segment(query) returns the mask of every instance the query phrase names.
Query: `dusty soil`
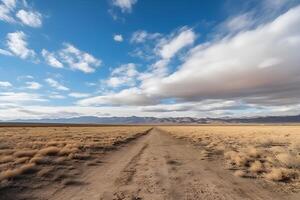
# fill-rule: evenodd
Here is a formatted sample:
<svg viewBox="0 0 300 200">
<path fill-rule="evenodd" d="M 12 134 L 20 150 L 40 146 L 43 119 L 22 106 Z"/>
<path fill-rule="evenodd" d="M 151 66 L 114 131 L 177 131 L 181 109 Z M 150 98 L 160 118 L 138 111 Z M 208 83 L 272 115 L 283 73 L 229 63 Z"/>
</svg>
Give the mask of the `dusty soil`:
<svg viewBox="0 0 300 200">
<path fill-rule="evenodd" d="M 119 200 L 123 199 L 138 200 L 145 199 L 149 200 L 178 199 L 195 200 L 203 199 L 207 200 L 224 199 L 260 199 L 264 200 L 273 199 L 300 199 L 300 194 L 294 193 L 284 193 L 277 189 L 278 185 L 255 179 L 247 179 L 233 176 L 231 172 L 223 168 L 222 160 L 215 159 L 211 160 L 203 159 L 200 153 L 201 149 L 197 148 L 190 143 L 175 138 L 155 128 L 151 132 L 127 144 L 115 151 L 111 152 L 103 157 L 102 162 L 99 166 L 89 166 L 77 184 L 72 184 L 63 188 L 51 186 L 32 191 L 24 190 L 17 194 L 12 194 L 4 199 L 42 199 L 65 200 Z"/>
</svg>

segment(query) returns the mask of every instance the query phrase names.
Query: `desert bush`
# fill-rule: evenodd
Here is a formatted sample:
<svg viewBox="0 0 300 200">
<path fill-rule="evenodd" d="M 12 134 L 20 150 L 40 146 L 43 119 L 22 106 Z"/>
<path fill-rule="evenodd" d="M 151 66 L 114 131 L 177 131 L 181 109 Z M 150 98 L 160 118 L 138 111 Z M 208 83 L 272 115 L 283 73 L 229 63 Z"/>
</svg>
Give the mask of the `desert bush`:
<svg viewBox="0 0 300 200">
<path fill-rule="evenodd" d="M 74 147 L 69 147 L 65 146 L 67 147 L 62 148 L 59 153 L 59 155 L 69 155 L 69 154 L 78 152 L 78 148 Z"/>
<path fill-rule="evenodd" d="M 18 169 L 9 169 L 0 173 L 0 182 L 6 179 L 12 179 L 16 177 L 21 174 L 21 171 Z"/>
<path fill-rule="evenodd" d="M 17 127 L 5 128 L 0 128 L 0 180 L 6 180 L 4 179 L 15 180 L 9 183 L 16 184 L 14 183 L 18 180 L 13 178 L 23 174 L 29 174 L 37 171 L 37 178 L 42 178 L 51 174 L 51 177 L 57 173 L 57 170 L 65 172 L 74 170 L 79 167 L 92 165 L 94 156 L 98 151 L 89 147 L 90 143 L 96 143 L 102 146 L 104 144 L 110 147 L 115 143 L 126 141 L 130 138 L 134 138 L 140 133 L 146 131 L 150 127 L 117 127 L 73 127 L 69 128 L 61 127 L 54 127 L 16 128 Z M 15 185 L 22 186 L 22 182 L 20 182 Z M 90 164 L 85 165 L 83 164 L 90 162 Z M 48 181 L 50 179 L 44 179 Z"/>
<path fill-rule="evenodd" d="M 166 130 L 170 134 L 177 138 L 182 138 L 190 141 L 208 151 L 217 150 L 219 146 L 224 146 L 225 151 L 224 152 L 225 166 L 227 169 L 236 170 L 233 175 L 241 177 L 252 177 L 263 178 L 275 181 L 285 181 L 294 179 L 298 185 L 300 180 L 297 178 L 300 173 L 300 134 L 299 136 L 300 126 L 164 126 L 160 129 Z M 201 151 L 200 155 L 204 154 Z"/>
<path fill-rule="evenodd" d="M 54 163 L 57 164 L 61 165 L 64 164 L 65 164 L 65 162 L 69 159 L 66 157 L 61 157 L 54 159 Z"/>
<path fill-rule="evenodd" d="M 14 169 L 9 169 L 5 171 L 0 173 L 0 181 L 7 179 L 13 179 L 22 174 L 25 174 L 32 173 L 37 171 L 37 169 L 35 165 L 36 164 L 25 164 L 18 168 Z"/>
<path fill-rule="evenodd" d="M 20 157 L 30 157 L 34 156 L 37 152 L 37 150 L 19 150 L 13 154 L 15 155 L 13 156 Z"/>
<path fill-rule="evenodd" d="M 46 167 L 44 168 L 43 168 L 39 171 L 37 172 L 37 176 L 40 177 L 48 177 L 54 169 L 54 167 Z"/>
<path fill-rule="evenodd" d="M 247 154 L 251 157 L 257 158 L 261 156 L 262 155 L 262 151 L 254 147 L 251 147 L 246 150 Z"/>
<path fill-rule="evenodd" d="M 290 168 L 300 168 L 300 157 L 298 155 L 289 153 L 281 153 L 277 155 L 276 156 L 277 160 L 284 166 Z"/>
<path fill-rule="evenodd" d="M 265 178 L 272 181 L 287 181 L 291 179 L 296 177 L 296 173 L 294 171 L 284 168 L 272 168 L 270 172 L 265 175 Z"/>
<path fill-rule="evenodd" d="M 290 146 L 291 151 L 296 152 L 294 153 L 298 153 L 299 156 L 300 152 L 300 141 L 292 141 L 291 145 Z"/>
<path fill-rule="evenodd" d="M 0 149 L 8 149 L 9 148 L 9 144 L 2 142 L 0 142 Z"/>
<path fill-rule="evenodd" d="M 52 146 L 54 147 L 49 147 L 42 149 L 39 151 L 38 150 L 38 154 L 43 155 L 47 155 L 51 156 L 56 155 L 60 152 L 60 149 L 56 147 Z"/>
<path fill-rule="evenodd" d="M 0 164 L 3 163 L 5 163 L 10 162 L 14 160 L 14 157 L 12 156 L 2 156 L 4 157 L 0 157 Z"/>
<path fill-rule="evenodd" d="M 234 176 L 241 177 L 245 177 L 246 176 L 246 172 L 242 170 L 237 170 L 234 172 Z"/>
<path fill-rule="evenodd" d="M 26 162 L 31 158 L 27 157 L 23 157 L 19 158 L 15 160 L 15 164 L 21 164 Z"/>
<path fill-rule="evenodd" d="M 83 160 L 87 160 L 91 158 L 91 155 L 87 154 L 88 153 L 83 154 L 75 153 L 76 154 L 71 154 L 67 157 L 71 159 Z"/>
<path fill-rule="evenodd" d="M 45 164 L 43 165 L 47 165 L 54 164 L 54 163 L 53 159 L 50 158 L 46 156 L 37 156 L 33 157 L 30 161 L 30 163 L 34 163 L 40 165 Z"/>
<path fill-rule="evenodd" d="M 26 164 L 22 165 L 19 169 L 21 174 L 33 173 L 37 171 L 38 170 L 35 164 L 31 163 Z"/>
<path fill-rule="evenodd" d="M 16 151 L 12 149 L 0 149 L 0 156 L 3 155 L 9 155 L 14 153 Z"/>
<path fill-rule="evenodd" d="M 249 170 L 254 173 L 258 173 L 264 171 L 264 167 L 262 163 L 259 161 L 257 160 L 252 163 L 251 164 Z"/>
</svg>

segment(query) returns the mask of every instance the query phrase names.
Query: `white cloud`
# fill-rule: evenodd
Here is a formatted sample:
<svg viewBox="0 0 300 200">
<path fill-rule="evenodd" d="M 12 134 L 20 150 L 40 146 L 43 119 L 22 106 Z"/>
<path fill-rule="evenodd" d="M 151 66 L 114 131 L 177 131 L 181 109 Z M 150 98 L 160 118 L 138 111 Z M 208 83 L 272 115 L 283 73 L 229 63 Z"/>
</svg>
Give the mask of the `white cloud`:
<svg viewBox="0 0 300 200">
<path fill-rule="evenodd" d="M 4 88 L 8 87 L 12 87 L 12 84 L 10 82 L 4 81 L 0 81 L 0 87 L 6 87 Z"/>
<path fill-rule="evenodd" d="M 136 0 L 112 0 L 113 5 L 120 8 L 122 12 L 131 12 L 132 8 L 132 6 L 138 1 Z"/>
<path fill-rule="evenodd" d="M 93 56 L 92 55 L 82 51 L 78 49 L 74 46 L 73 45 L 68 43 L 64 43 L 64 47 L 63 49 L 59 51 L 59 55 L 62 61 L 63 62 L 68 64 L 71 69 L 78 70 L 82 71 L 86 73 L 90 73 L 94 72 L 96 67 L 100 66 L 101 62 L 101 60 L 97 59 Z"/>
<path fill-rule="evenodd" d="M 180 29 L 179 33 L 168 40 L 164 40 L 158 45 L 157 50 L 158 51 L 157 53 L 164 59 L 169 59 L 173 57 L 178 51 L 187 46 L 193 44 L 196 38 L 196 34 L 194 33 L 192 29 L 188 29 L 184 27 L 185 28 Z"/>
<path fill-rule="evenodd" d="M 2 0 L 2 3 L 7 7 L 10 9 L 12 9 L 16 7 L 16 0 Z"/>
<path fill-rule="evenodd" d="M 49 98 L 54 99 L 65 99 L 66 97 L 62 95 L 58 94 L 51 94 L 50 93 Z"/>
<path fill-rule="evenodd" d="M 71 97 L 78 98 L 85 98 L 90 96 L 90 94 L 86 93 L 72 92 L 73 93 L 69 93 L 70 98 Z"/>
<path fill-rule="evenodd" d="M 45 60 L 47 64 L 53 67 L 58 68 L 63 68 L 63 64 L 57 59 L 54 53 L 51 53 L 44 49 L 43 49 L 41 53 Z"/>
<path fill-rule="evenodd" d="M 41 88 L 42 86 L 40 83 L 32 81 L 30 81 L 26 82 L 26 84 L 28 89 L 37 90 Z"/>
<path fill-rule="evenodd" d="M 147 40 L 153 40 L 158 38 L 162 35 L 158 33 L 148 33 L 147 31 L 143 30 L 137 30 L 139 31 L 135 31 L 132 35 L 130 41 L 132 43 L 143 43 Z"/>
<path fill-rule="evenodd" d="M 145 106 L 141 109 L 144 111 L 151 112 L 181 112 L 190 111 L 207 112 L 211 111 L 236 110 L 240 110 L 248 108 L 255 108 L 255 106 L 250 104 L 244 104 L 243 102 L 232 100 L 203 100 L 205 101 L 197 102 L 186 102 L 170 104 L 162 104 L 150 106 Z"/>
<path fill-rule="evenodd" d="M 11 15 L 11 13 L 16 6 L 16 1 L 14 0 L 2 0 L 2 4 L 0 4 L 0 20 L 10 23 L 14 23 L 15 21 L 15 20 Z"/>
<path fill-rule="evenodd" d="M 240 31 L 242 30 L 251 28 L 255 23 L 255 21 L 253 18 L 252 13 L 248 12 L 233 17 L 229 19 L 223 24 L 222 24 L 221 28 L 225 28 L 229 30 L 227 31 L 233 32 Z"/>
<path fill-rule="evenodd" d="M 0 4 L 0 20 L 4 21 L 8 23 L 18 23 L 35 28 L 43 26 L 42 25 L 42 14 L 34 10 L 28 6 L 26 0 L 22 1 L 10 0 L 2 0 Z M 26 9 L 30 9 L 32 11 L 30 11 Z"/>
<path fill-rule="evenodd" d="M 0 49 L 0 54 L 7 56 L 11 56 L 14 55 L 10 52 L 6 50 L 2 49 Z"/>
<path fill-rule="evenodd" d="M 150 98 L 137 88 L 132 88 L 128 89 L 124 89 L 118 93 L 114 93 L 93 97 L 87 98 L 79 101 L 76 103 L 81 106 L 86 106 L 97 105 L 95 106 L 102 105 L 146 105 L 153 104 L 157 101 L 155 100 Z"/>
<path fill-rule="evenodd" d="M 116 68 L 112 71 L 111 76 L 104 82 L 110 87 L 129 86 L 133 86 L 136 84 L 136 80 L 139 74 L 139 73 L 136 69 L 136 65 L 133 63 L 129 63 L 127 64 L 121 65 L 120 67 Z"/>
<path fill-rule="evenodd" d="M 188 55 L 184 58 L 184 62 L 177 71 L 163 78 L 157 79 L 154 78 L 146 80 L 142 83 L 141 89 L 148 95 L 163 98 L 172 98 L 200 100 L 207 99 L 248 98 L 251 96 L 260 96 L 260 99 L 252 99 L 252 102 L 256 103 L 277 98 L 281 100 L 281 104 L 285 104 L 287 99 L 295 101 L 299 99 L 300 72 L 299 67 L 300 58 L 297 52 L 300 52 L 300 33 L 300 5 L 290 10 L 273 21 L 269 23 L 259 26 L 255 29 L 242 32 L 232 37 L 225 37 L 211 43 L 201 44 L 192 49 Z M 168 53 L 165 55 L 172 55 Z"/>
<path fill-rule="evenodd" d="M 33 11 L 31 11 L 19 10 L 16 15 L 20 20 L 22 23 L 31 27 L 41 27 L 42 25 L 42 16 L 39 12 Z"/>
<path fill-rule="evenodd" d="M 0 102 L 17 103 L 21 103 L 32 102 L 36 101 L 37 102 L 42 102 L 47 101 L 38 94 L 31 93 L 19 92 L 3 92 L 1 93 L 0 94 Z"/>
<path fill-rule="evenodd" d="M 86 106 L 123 105 L 133 106 L 154 105 L 171 98 L 176 102 L 196 102 L 190 104 L 184 103 L 168 108 L 169 103 L 157 107 L 147 108 L 148 112 L 163 110 L 169 112 L 177 106 L 177 111 L 194 109 L 199 112 L 211 109 L 210 114 L 215 115 L 224 114 L 231 110 L 230 114 L 240 115 L 243 108 L 248 115 L 258 114 L 263 111 L 276 113 L 280 110 L 285 112 L 294 108 L 299 104 L 300 92 L 300 72 L 299 68 L 300 58 L 298 54 L 300 50 L 300 5 L 288 11 L 269 23 L 262 24 L 254 29 L 245 31 L 209 42 L 195 46 L 188 53 L 184 55 L 183 62 L 173 73 L 156 76 L 153 71 L 141 75 L 141 85 L 121 90 L 122 91 L 79 100 L 78 105 Z M 171 50 L 158 51 L 161 58 L 169 58 L 175 55 L 182 45 L 184 40 L 177 40 Z M 190 39 L 187 43 L 192 44 L 194 40 Z M 167 43 L 171 43 L 176 36 Z M 117 79 L 116 85 L 121 81 Z M 121 69 L 121 74 L 126 74 Z"/>
<path fill-rule="evenodd" d="M 52 87 L 58 90 L 67 91 L 70 89 L 66 87 L 55 80 L 51 78 L 48 78 L 44 80 Z"/>
<path fill-rule="evenodd" d="M 121 34 L 117 34 L 113 36 L 113 39 L 117 42 L 122 42 L 123 40 L 123 36 Z"/>
<path fill-rule="evenodd" d="M 172 34 L 167 38 L 162 38 L 157 46 L 156 45 L 155 52 L 156 54 L 162 58 L 152 65 L 152 66 L 154 70 L 158 70 L 157 74 L 165 74 L 166 72 L 166 68 L 165 68 L 169 63 L 171 59 L 172 58 L 181 50 L 186 47 L 193 44 L 196 39 L 196 35 L 193 30 L 186 27 L 182 27 L 178 32 Z"/>
<path fill-rule="evenodd" d="M 32 58 L 34 58 L 36 54 L 35 53 L 33 49 L 28 48 L 28 44 L 26 40 L 27 38 L 27 36 L 21 31 L 17 31 L 19 32 L 8 33 L 7 35 L 7 39 L 6 44 L 9 50 L 15 55 L 23 59 Z"/>
</svg>

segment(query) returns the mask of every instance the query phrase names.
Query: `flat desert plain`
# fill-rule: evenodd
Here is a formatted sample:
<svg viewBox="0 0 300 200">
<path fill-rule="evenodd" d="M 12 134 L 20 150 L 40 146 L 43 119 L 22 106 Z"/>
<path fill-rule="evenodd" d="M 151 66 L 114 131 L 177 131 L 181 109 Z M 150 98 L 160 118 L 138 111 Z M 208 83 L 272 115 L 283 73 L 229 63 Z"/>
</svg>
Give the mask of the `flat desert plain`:
<svg viewBox="0 0 300 200">
<path fill-rule="evenodd" d="M 0 200 L 34 199 L 73 200 L 138 200 L 145 199 L 149 200 L 180 199 L 188 200 L 247 199 L 300 199 L 300 126 L 296 125 L 214 125 L 192 126 L 66 126 L 36 126 L 0 127 Z"/>
</svg>

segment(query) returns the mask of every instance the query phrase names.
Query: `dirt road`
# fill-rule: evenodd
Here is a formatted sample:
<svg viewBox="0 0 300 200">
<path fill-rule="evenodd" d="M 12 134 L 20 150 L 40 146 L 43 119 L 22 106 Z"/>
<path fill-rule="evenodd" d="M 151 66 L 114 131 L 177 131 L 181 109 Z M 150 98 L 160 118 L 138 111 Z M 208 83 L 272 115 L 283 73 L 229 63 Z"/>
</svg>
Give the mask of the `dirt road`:
<svg viewBox="0 0 300 200">
<path fill-rule="evenodd" d="M 233 176 L 231 172 L 223 169 L 221 161 L 209 161 L 201 159 L 199 150 L 186 142 L 173 138 L 167 134 L 162 132 L 157 129 L 153 129 L 150 133 L 126 145 L 117 151 L 111 153 L 105 157 L 102 164 L 88 171 L 82 180 L 85 184 L 77 186 L 70 186 L 49 195 L 49 191 L 41 194 L 40 198 L 44 199 L 63 200 L 103 200 L 122 199 L 139 200 L 143 199 L 150 200 L 178 199 L 191 200 L 198 200 L 203 199 L 207 200 L 226 199 L 230 200 L 237 199 L 299 199 L 299 195 L 289 196 L 279 193 L 272 192 L 269 186 L 259 184 L 257 180 L 245 179 Z"/>
</svg>

